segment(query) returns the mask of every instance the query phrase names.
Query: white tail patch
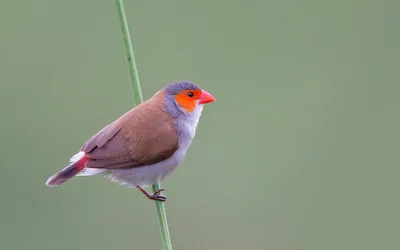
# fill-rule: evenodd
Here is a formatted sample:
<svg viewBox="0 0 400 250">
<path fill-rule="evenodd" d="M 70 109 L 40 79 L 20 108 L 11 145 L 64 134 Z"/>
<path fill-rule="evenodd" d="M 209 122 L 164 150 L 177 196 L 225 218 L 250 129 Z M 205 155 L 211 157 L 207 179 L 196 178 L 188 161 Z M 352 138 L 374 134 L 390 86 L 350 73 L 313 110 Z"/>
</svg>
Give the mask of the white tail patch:
<svg viewBox="0 0 400 250">
<path fill-rule="evenodd" d="M 69 161 L 69 162 L 74 163 L 72 162 L 76 162 L 83 158 L 85 154 L 83 151 L 81 151 L 71 157 Z"/>
<path fill-rule="evenodd" d="M 100 175 L 104 173 L 106 171 L 102 169 L 87 168 L 85 168 L 81 170 L 76 176 L 91 176 Z M 81 151 L 71 157 L 69 161 L 69 162 L 73 163 L 78 161 L 84 157 L 85 156 L 85 152 Z"/>
<path fill-rule="evenodd" d="M 88 168 L 84 168 L 83 170 L 79 172 L 76 176 L 92 176 L 105 174 L 106 170 L 102 169 Z"/>
</svg>

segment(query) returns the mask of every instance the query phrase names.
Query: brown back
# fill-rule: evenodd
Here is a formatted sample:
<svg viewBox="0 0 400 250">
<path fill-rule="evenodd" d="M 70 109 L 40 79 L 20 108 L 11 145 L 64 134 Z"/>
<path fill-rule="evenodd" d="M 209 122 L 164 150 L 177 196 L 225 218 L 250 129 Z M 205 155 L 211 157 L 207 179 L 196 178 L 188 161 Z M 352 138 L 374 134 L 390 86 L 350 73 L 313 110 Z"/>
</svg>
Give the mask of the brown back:
<svg viewBox="0 0 400 250">
<path fill-rule="evenodd" d="M 174 154 L 178 148 L 179 144 L 177 131 L 173 120 L 164 107 L 165 91 L 160 91 L 150 99 L 134 108 L 100 131 L 83 145 L 81 149 L 89 158 L 85 166 L 89 168 L 103 168 L 112 169 L 131 168 L 154 164 L 168 158 Z"/>
</svg>

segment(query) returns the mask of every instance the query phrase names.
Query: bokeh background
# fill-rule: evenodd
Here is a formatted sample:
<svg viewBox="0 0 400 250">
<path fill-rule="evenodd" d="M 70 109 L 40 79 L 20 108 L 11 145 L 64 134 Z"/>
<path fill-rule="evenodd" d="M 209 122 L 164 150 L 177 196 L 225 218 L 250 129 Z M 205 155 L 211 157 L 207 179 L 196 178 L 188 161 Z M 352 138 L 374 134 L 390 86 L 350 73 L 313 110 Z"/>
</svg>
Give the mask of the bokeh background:
<svg viewBox="0 0 400 250">
<path fill-rule="evenodd" d="M 218 101 L 205 107 L 194 142 L 182 166 L 162 184 L 167 190 L 167 210 L 173 245 L 175 250 L 228 249 L 319 250 L 354 249 L 399 249 L 399 152 L 400 62 L 399 1 L 346 0 L 332 1 L 261 1 L 213 0 L 129 1 L 125 4 L 143 91 L 146 99 L 170 82 L 185 79 L 194 81 L 214 95 Z M 61 1 L 47 0 L 25 1 L 0 2 L 0 166 L 0 250 L 161 249 L 155 206 L 136 190 L 122 188 L 100 177 L 73 179 L 60 187 L 51 189 L 45 186 L 45 179 L 63 166 L 87 139 L 133 106 L 133 98 L 114 1 L 77 0 Z"/>
</svg>

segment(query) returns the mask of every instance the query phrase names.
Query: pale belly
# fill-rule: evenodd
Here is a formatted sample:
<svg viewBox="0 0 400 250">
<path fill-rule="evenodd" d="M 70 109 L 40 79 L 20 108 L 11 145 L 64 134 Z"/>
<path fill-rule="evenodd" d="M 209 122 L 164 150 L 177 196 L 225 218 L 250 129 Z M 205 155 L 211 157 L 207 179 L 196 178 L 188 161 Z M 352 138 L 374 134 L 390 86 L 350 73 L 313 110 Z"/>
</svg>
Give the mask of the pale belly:
<svg viewBox="0 0 400 250">
<path fill-rule="evenodd" d="M 180 147 L 175 153 L 172 157 L 161 162 L 151 165 L 129 169 L 122 169 L 108 170 L 102 173 L 104 176 L 112 182 L 114 182 L 122 186 L 131 187 L 141 186 L 142 188 L 148 187 L 157 182 L 162 180 L 166 177 L 170 175 L 178 166 L 185 155 L 188 147 Z"/>
<path fill-rule="evenodd" d="M 183 156 L 179 157 L 175 153 L 175 155 L 168 159 L 163 161 L 156 164 L 140 167 L 129 169 L 120 169 L 108 170 L 102 169 L 86 168 L 82 171 L 76 176 L 104 176 L 110 181 L 126 187 L 134 187 L 139 186 L 144 188 L 150 186 L 155 183 L 162 180 L 173 172 L 178 166 L 180 162 L 183 158 Z"/>
<path fill-rule="evenodd" d="M 150 186 L 155 183 L 162 180 L 169 175 L 176 169 L 179 164 L 177 163 L 166 164 L 166 162 L 162 162 L 165 164 L 156 164 L 149 166 L 139 167 L 131 169 L 115 170 L 111 170 L 103 175 L 112 182 L 114 182 L 122 186 L 133 187 L 140 186 L 144 188 Z"/>
</svg>

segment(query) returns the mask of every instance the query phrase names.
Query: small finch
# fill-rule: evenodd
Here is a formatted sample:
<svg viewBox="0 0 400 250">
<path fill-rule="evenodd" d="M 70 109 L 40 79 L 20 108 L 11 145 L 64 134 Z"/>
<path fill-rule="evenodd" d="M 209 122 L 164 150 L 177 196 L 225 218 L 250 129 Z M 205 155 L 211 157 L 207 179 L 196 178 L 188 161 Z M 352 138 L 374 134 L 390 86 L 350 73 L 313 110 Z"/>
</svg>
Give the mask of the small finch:
<svg viewBox="0 0 400 250">
<path fill-rule="evenodd" d="M 51 187 L 60 185 L 74 176 L 104 176 L 111 181 L 127 187 L 136 187 L 148 198 L 152 200 L 165 201 L 166 197 L 161 195 L 162 189 L 150 194 L 144 188 L 162 180 L 174 171 L 184 158 L 189 147 L 195 135 L 198 122 L 205 104 L 216 101 L 212 95 L 195 84 L 187 80 L 170 84 L 158 92 L 151 98 L 135 107 L 102 129 L 85 143 L 76 154 L 72 156 L 68 165 L 47 180 L 46 185 Z"/>
</svg>

